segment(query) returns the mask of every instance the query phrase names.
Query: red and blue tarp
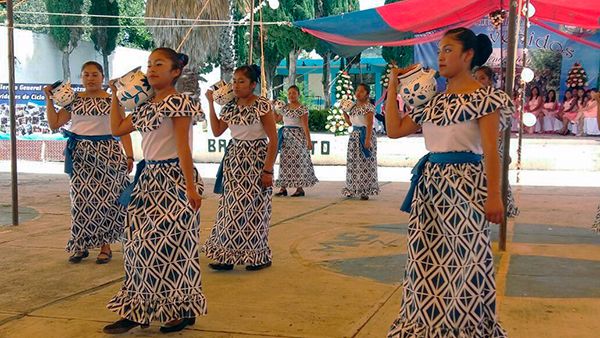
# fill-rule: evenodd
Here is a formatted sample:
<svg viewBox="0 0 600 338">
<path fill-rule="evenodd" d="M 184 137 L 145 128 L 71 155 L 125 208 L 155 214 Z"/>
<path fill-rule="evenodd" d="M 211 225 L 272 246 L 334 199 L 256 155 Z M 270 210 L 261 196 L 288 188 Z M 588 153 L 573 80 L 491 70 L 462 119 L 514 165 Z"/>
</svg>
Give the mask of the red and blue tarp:
<svg viewBox="0 0 600 338">
<path fill-rule="evenodd" d="M 332 45 L 334 52 L 344 56 L 371 46 L 399 46 L 430 42 L 440 39 L 446 30 L 458 27 L 470 27 L 492 12 L 502 9 L 509 10 L 508 0 L 405 0 L 376 8 L 334 16 L 295 22 L 296 27 Z M 531 0 L 530 2 L 536 9 L 532 22 L 551 27 L 555 24 L 575 26 L 587 29 L 600 29 L 600 0 Z M 593 47 L 600 48 L 597 44 L 591 43 Z"/>
</svg>

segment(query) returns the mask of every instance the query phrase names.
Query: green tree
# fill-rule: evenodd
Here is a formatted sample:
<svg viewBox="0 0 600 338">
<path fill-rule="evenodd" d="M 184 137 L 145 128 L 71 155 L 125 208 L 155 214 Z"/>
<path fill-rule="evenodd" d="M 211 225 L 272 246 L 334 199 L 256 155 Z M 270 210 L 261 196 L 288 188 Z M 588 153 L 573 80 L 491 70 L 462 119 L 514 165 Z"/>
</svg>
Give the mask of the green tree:
<svg viewBox="0 0 600 338">
<path fill-rule="evenodd" d="M 91 34 L 91 38 L 94 44 L 95 49 L 100 52 L 103 58 L 103 65 L 105 74 L 105 81 L 110 80 L 110 74 L 109 70 L 108 57 L 115 49 L 117 45 L 117 41 L 119 32 L 119 28 L 102 27 L 105 26 L 119 26 L 119 19 L 115 17 L 103 17 L 91 16 L 90 21 L 93 26 Z M 94 15 L 119 16 L 119 5 L 116 0 L 96 0 L 91 2 L 91 5 L 89 9 L 89 14 Z"/>
<path fill-rule="evenodd" d="M 545 49 L 536 49 L 531 52 L 530 63 L 536 75 L 536 80 L 538 80 L 540 88 L 548 90 L 551 89 L 558 89 L 560 86 L 560 79 L 562 60 L 562 53 Z"/>
<path fill-rule="evenodd" d="M 22 13 L 14 13 L 14 24 L 40 25 L 48 25 L 48 15 Z M 21 2 L 14 1 L 14 11 L 19 12 L 30 12 L 39 11 L 40 8 L 44 8 L 45 4 L 45 0 L 30 0 Z M 48 33 L 49 31 L 48 27 L 18 27 L 21 29 L 30 30 L 37 33 Z M 3 3 L 0 7 L 0 22 L 5 22 L 6 18 L 5 5 L 1 0 L 0 3 Z"/>
<path fill-rule="evenodd" d="M 266 84 L 268 89 L 272 89 L 272 80 L 275 75 L 276 69 L 279 64 L 286 56 L 278 47 L 277 40 L 270 35 L 270 26 L 263 26 L 264 54 L 264 68 L 266 79 Z M 235 52 L 237 56 L 237 65 L 244 65 L 248 63 L 249 59 L 249 27 L 245 26 L 237 26 L 235 34 Z M 261 36 L 261 30 L 259 25 L 260 15 L 256 12 L 255 17 L 256 26 L 254 30 L 253 47 L 253 55 L 251 63 L 261 65 L 261 46 L 260 42 Z M 244 14 L 250 12 L 249 8 L 238 8 L 235 15 L 238 20 L 246 16 Z M 263 12 L 263 21 L 267 21 L 269 17 Z"/>
<path fill-rule="evenodd" d="M 77 26 L 82 24 L 82 16 L 49 15 L 49 23 L 55 27 L 50 27 L 49 32 L 58 49 L 63 53 L 62 61 L 63 75 L 64 79 L 70 79 L 70 66 L 69 59 L 70 55 L 77 46 L 84 30 L 80 27 L 60 27 L 65 25 L 70 26 Z M 45 0 L 46 9 L 48 12 L 81 14 L 84 1 L 80 0 L 63 1 L 59 0 Z"/>
<path fill-rule="evenodd" d="M 314 0 L 315 16 L 317 18 L 331 16 L 354 11 L 359 9 L 359 0 Z M 315 50 L 323 59 L 323 71 L 322 82 L 324 95 L 325 107 L 328 108 L 331 106 L 331 66 L 330 62 L 335 58 L 336 54 L 331 50 L 327 44 L 320 40 L 319 40 L 314 43 Z"/>
<path fill-rule="evenodd" d="M 281 54 L 286 55 L 288 70 L 288 86 L 296 83 L 296 66 L 299 54 L 303 50 L 312 50 L 315 46 L 315 38 L 295 27 L 283 26 L 272 26 L 268 27 L 268 38 L 274 40 L 274 44 Z M 268 8 L 264 11 L 264 21 L 287 21 L 292 22 L 302 20 L 314 19 L 315 15 L 314 0 L 280 0 L 280 4 L 279 8 L 275 10 Z"/>
<path fill-rule="evenodd" d="M 276 68 L 280 63 L 286 56 L 278 47 L 276 39 L 269 38 L 268 34 L 268 30 L 265 30 L 264 47 L 264 63 L 264 67 L 266 79 L 266 84 L 267 88 L 272 89 L 272 80 L 276 73 Z M 260 65 L 261 52 L 260 41 L 260 35 L 254 38 L 255 45 L 254 54 L 253 52 L 254 63 Z M 257 34 L 260 34 L 260 30 L 258 30 Z"/>
<path fill-rule="evenodd" d="M 297 85 L 298 89 L 301 94 L 299 97 L 299 103 L 308 108 L 309 110 L 313 108 L 313 103 L 311 97 L 312 96 L 309 90 L 304 88 L 307 86 L 304 82 L 298 82 Z M 288 91 L 286 90 L 281 90 L 277 98 L 283 102 L 288 102 Z M 306 93 L 307 95 L 304 94 Z"/>
<path fill-rule="evenodd" d="M 401 46 L 397 47 L 382 47 L 382 56 L 387 63 L 396 63 L 400 67 L 406 67 L 414 62 L 414 46 Z M 386 0 L 385 4 L 395 3 L 404 0 Z M 415 36 L 412 35 L 408 37 Z"/>
<path fill-rule="evenodd" d="M 119 11 L 123 17 L 119 19 L 119 24 L 121 28 L 119 32 L 118 44 L 122 46 L 146 50 L 150 50 L 154 48 L 154 43 L 151 35 L 148 29 L 144 27 L 145 23 L 143 17 L 145 13 L 146 0 L 119 0 Z"/>
</svg>

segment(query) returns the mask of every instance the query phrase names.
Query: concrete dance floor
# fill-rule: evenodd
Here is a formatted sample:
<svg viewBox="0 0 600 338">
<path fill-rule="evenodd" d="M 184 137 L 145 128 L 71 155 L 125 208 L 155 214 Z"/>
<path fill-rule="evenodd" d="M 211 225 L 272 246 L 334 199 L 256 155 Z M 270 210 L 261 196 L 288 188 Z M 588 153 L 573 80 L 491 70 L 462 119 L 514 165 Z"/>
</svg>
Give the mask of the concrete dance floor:
<svg viewBox="0 0 600 338">
<path fill-rule="evenodd" d="M 382 194 L 368 201 L 346 200 L 339 197 L 343 182 L 323 182 L 308 191 L 305 198 L 274 198 L 270 240 L 274 256 L 273 266 L 265 271 L 249 272 L 239 267 L 230 272 L 214 272 L 208 269 L 206 258 L 202 257 L 203 279 L 209 314 L 175 336 L 192 337 L 384 337 L 399 309 L 401 292 L 400 282 L 406 257 L 406 224 L 408 217 L 397 209 L 407 190 L 407 183 L 382 183 Z M 499 318 L 511 338 L 597 337 L 600 330 L 600 237 L 589 231 L 600 199 L 600 188 L 585 188 L 520 186 L 514 188 L 521 214 L 510 226 L 508 252 L 497 252 L 497 227 L 494 225 L 494 251 L 496 260 Z M 0 337 L 103 337 L 102 327 L 118 318 L 104 306 L 121 285 L 123 274 L 122 246 L 114 245 L 115 256 L 109 264 L 100 266 L 94 263 L 97 250 L 79 265 L 68 264 L 64 248 L 69 235 L 69 211 L 68 180 L 66 175 L 20 174 L 22 223 L 19 227 L 0 226 Z M 216 214 L 217 197 L 210 192 L 203 200 L 201 242 L 208 236 Z M 10 222 L 10 176 L 0 172 L 0 225 Z M 163 336 L 158 330 L 159 322 L 146 329 L 137 328 L 124 335 L 148 337 Z M 212 180 L 206 180 L 206 191 L 212 191 Z"/>
</svg>

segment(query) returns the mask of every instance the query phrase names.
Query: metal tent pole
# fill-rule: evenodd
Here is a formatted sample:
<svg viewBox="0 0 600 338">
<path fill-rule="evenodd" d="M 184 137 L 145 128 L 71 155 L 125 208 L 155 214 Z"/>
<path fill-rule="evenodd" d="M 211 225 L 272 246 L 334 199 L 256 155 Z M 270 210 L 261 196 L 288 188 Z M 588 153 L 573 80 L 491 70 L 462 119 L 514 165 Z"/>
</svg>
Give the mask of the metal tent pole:
<svg viewBox="0 0 600 338">
<path fill-rule="evenodd" d="M 18 190 L 17 161 L 16 119 L 15 94 L 15 75 L 14 36 L 14 9 L 12 0 L 6 0 L 7 21 L 8 43 L 8 79 L 10 126 L 10 139 L 11 161 L 11 181 L 12 203 L 12 225 L 19 225 Z"/>
<path fill-rule="evenodd" d="M 520 10 L 522 7 L 522 0 L 511 0 L 510 3 L 509 15 L 508 38 L 506 72 L 505 91 L 511 98 L 513 95 L 513 85 L 515 77 L 519 31 L 520 19 Z M 511 130 L 510 126 L 504 130 L 503 141 L 504 143 L 502 161 L 502 196 L 506 206 L 508 198 L 508 187 L 509 183 L 508 179 L 510 151 L 510 140 Z M 499 249 L 506 252 L 507 228 L 507 209 L 505 212 L 500 228 Z"/>
</svg>

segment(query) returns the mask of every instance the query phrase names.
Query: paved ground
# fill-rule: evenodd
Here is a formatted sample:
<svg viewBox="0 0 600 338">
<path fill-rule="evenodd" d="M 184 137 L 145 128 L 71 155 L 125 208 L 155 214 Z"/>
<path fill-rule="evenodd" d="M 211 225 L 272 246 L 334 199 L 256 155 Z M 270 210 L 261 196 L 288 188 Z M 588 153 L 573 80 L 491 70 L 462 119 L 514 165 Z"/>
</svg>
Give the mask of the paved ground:
<svg viewBox="0 0 600 338">
<path fill-rule="evenodd" d="M 382 183 L 382 195 L 369 201 L 342 200 L 339 194 L 343 182 L 324 182 L 308 191 L 308 196 L 302 199 L 278 198 L 274 201 L 272 227 L 270 239 L 274 254 L 274 267 L 260 272 L 247 272 L 243 269 L 222 273 L 203 269 L 203 280 L 210 314 L 198 320 L 194 327 L 173 335 L 188 337 L 384 337 L 399 308 L 401 291 L 400 284 L 405 256 L 406 215 L 397 210 L 407 188 L 407 183 Z M 499 309 L 500 319 L 512 338 L 597 337 L 600 330 L 600 238 L 589 230 L 600 196 L 600 188 L 537 187 L 521 186 L 515 190 L 522 213 L 510 227 L 508 252 L 496 253 Z M 68 182 L 65 175 L 20 174 L 20 183 L 23 220 L 19 227 L 0 226 L 0 337 L 103 337 L 101 327 L 117 318 L 104 305 L 120 286 L 123 274 L 121 245 L 115 246 L 115 258 L 107 266 L 94 265 L 95 252 L 80 265 L 69 265 L 64 248 L 69 232 Z M 214 220 L 217 203 L 217 196 L 209 194 L 203 202 L 201 241 L 205 239 Z M 0 225 L 10 220 L 8 204 L 10 200 L 9 174 L 0 172 Z M 135 329 L 127 335 L 148 337 L 160 335 L 157 324 L 145 330 Z M 207 192 L 212 190 L 211 180 L 207 180 Z M 208 262 L 203 256 L 201 263 L 204 268 Z"/>
</svg>

